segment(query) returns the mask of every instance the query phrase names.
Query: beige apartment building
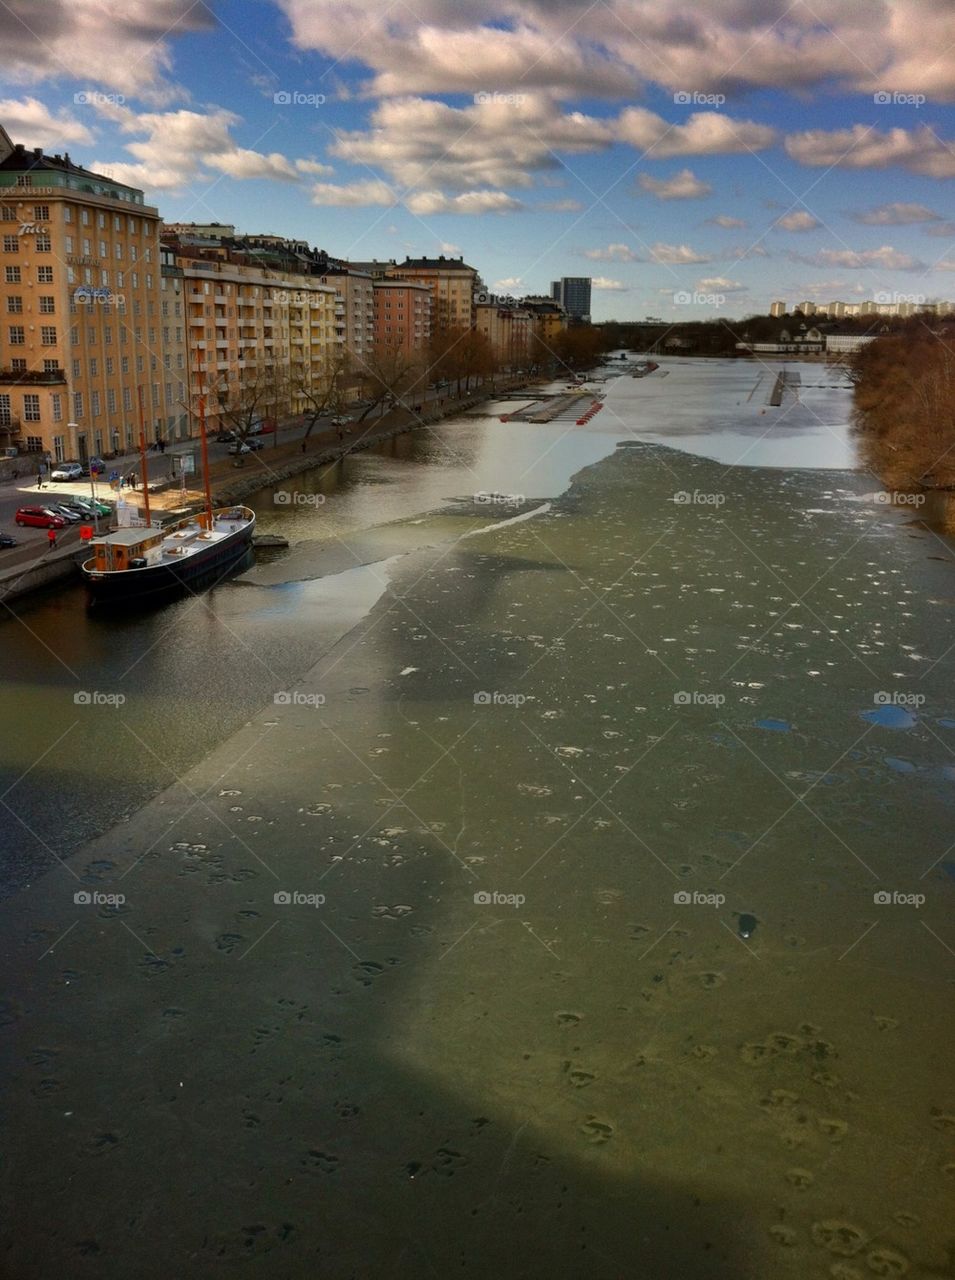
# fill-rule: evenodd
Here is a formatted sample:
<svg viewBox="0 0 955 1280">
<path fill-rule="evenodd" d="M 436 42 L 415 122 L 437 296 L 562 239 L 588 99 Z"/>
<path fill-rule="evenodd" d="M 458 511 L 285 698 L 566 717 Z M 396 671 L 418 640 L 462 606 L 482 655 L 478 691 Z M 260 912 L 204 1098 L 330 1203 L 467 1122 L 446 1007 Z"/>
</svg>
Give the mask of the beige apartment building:
<svg viewBox="0 0 955 1280">
<path fill-rule="evenodd" d="M 144 203 L 142 192 L 88 171 L 61 156 L 15 146 L 0 127 L 0 447 L 48 456 L 54 461 L 102 456 L 137 447 L 141 423 L 149 440 L 162 433 L 166 426 L 162 341 L 158 210 Z"/>
<path fill-rule="evenodd" d="M 406 258 L 404 262 L 391 265 L 386 270 L 387 277 L 403 279 L 426 285 L 430 291 L 432 299 L 432 328 L 435 333 L 473 327 L 473 294 L 479 279 L 477 270 L 464 263 L 462 258 L 435 258 Z"/>
<path fill-rule="evenodd" d="M 488 339 L 498 365 L 505 369 L 524 368 L 530 359 L 531 336 L 533 329 L 531 313 L 521 307 L 502 306 L 495 303 L 474 303 L 474 328 Z"/>
<path fill-rule="evenodd" d="M 319 278 L 269 270 L 234 262 L 188 256 L 189 250 L 177 250 L 174 257 L 183 277 L 187 355 L 193 418 L 198 418 L 200 396 L 205 395 L 206 426 L 213 433 L 227 426 L 222 405 L 239 406 L 257 381 L 273 378 L 277 391 L 262 404 L 263 416 L 281 417 L 301 412 L 308 406 L 302 388 L 320 385 L 334 364 L 345 313 L 333 287 L 322 284 Z"/>
<path fill-rule="evenodd" d="M 340 340 L 340 352 L 347 357 L 350 369 L 358 370 L 372 358 L 375 335 L 374 282 L 370 274 L 356 269 L 330 265 L 318 278 L 320 282 L 334 288 L 338 300 L 342 324 L 336 328 L 336 335 Z"/>
</svg>

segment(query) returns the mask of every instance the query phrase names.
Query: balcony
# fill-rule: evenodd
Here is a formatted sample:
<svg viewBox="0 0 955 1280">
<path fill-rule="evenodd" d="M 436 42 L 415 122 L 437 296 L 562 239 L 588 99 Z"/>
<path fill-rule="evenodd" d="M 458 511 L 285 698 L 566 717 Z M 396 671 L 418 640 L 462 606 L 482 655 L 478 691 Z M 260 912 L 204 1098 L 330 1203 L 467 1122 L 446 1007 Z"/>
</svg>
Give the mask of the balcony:
<svg viewBox="0 0 955 1280">
<path fill-rule="evenodd" d="M 66 379 L 64 371 L 59 369 L 49 372 L 41 370 L 19 370 L 3 366 L 0 370 L 0 383 L 7 385 L 55 385 L 65 383 Z"/>
</svg>

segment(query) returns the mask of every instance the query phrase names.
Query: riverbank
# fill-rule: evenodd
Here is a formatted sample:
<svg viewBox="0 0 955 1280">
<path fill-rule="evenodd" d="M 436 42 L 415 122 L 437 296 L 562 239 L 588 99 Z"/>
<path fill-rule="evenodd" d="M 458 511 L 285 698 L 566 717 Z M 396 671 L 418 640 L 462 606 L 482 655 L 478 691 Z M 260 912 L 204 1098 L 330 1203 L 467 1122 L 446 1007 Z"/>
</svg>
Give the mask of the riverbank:
<svg viewBox="0 0 955 1280">
<path fill-rule="evenodd" d="M 240 501 L 267 485 L 276 484 L 416 430 L 425 430 L 444 420 L 475 409 L 499 393 L 482 390 L 480 394 L 457 399 L 449 398 L 421 413 L 408 410 L 393 410 L 369 423 L 352 423 L 340 434 L 334 427 L 311 433 L 304 449 L 300 438 L 275 445 L 273 437 L 263 435 L 263 449 L 237 459 L 230 458 L 211 464 L 210 479 L 214 506 L 223 506 Z M 60 530 L 57 549 L 21 547 L 5 553 L 0 575 L 0 603 L 10 603 L 35 592 L 80 579 L 79 563 L 86 555 L 75 529 Z M 162 519 L 201 510 L 204 504 L 203 491 L 170 486 L 149 495 L 152 513 Z M 502 384 L 501 392 L 519 390 L 529 385 L 524 381 Z M 141 491 L 134 488 L 126 491 L 127 500 L 142 502 Z"/>
<path fill-rule="evenodd" d="M 8 1268 L 22 1280 L 92 1269 L 103 1280 L 223 1274 L 360 1276 L 638 1274 L 669 1280 L 802 1280 L 849 1256 L 873 1274 L 926 1274 L 946 1266 L 948 1071 L 955 1045 L 948 1012 L 947 877 L 926 837 L 951 823 L 950 576 L 887 510 L 862 510 L 850 474 L 744 469 L 637 442 L 578 473 L 571 488 L 535 518 L 314 583 L 293 617 L 302 632 L 329 615 L 331 587 L 372 582 L 374 602 L 318 660 L 282 677 L 282 693 L 125 822 L 1 908 L 9 1046 Z M 918 715 L 872 722 L 880 691 L 919 689 Z M 259 633 L 265 661 L 294 587 L 275 587 Z M 922 884 L 923 907 L 881 906 L 876 895 Z M 235 617 L 201 624 L 201 649 L 226 642 Z M 155 718 L 137 687 L 125 712 L 141 734 Z M 168 677 L 159 686 L 177 706 L 182 693 Z M 674 492 L 723 500 L 674 502 Z"/>
</svg>

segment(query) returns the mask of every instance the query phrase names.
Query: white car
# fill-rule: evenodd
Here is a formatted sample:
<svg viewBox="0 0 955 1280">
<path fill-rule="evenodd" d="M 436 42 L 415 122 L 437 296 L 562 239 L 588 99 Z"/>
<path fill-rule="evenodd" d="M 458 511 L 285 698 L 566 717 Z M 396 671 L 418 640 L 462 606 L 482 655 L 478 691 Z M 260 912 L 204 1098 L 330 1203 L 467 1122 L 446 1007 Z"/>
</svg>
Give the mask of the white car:
<svg viewBox="0 0 955 1280">
<path fill-rule="evenodd" d="M 74 480 L 81 479 L 84 474 L 83 466 L 78 462 L 65 462 L 57 465 L 50 475 L 53 480 Z"/>
</svg>

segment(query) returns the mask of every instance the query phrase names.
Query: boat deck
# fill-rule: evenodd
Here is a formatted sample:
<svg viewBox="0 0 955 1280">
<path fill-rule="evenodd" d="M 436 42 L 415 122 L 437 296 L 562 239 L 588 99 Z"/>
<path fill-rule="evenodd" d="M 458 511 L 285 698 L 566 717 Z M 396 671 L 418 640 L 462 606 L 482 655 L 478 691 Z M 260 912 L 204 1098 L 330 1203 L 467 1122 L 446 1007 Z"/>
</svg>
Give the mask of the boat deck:
<svg viewBox="0 0 955 1280">
<path fill-rule="evenodd" d="M 174 565 L 206 550 L 213 545 L 248 527 L 251 522 L 244 512 L 240 510 L 233 515 L 215 514 L 212 530 L 206 530 L 197 522 L 190 522 L 164 536 L 159 547 L 151 549 L 147 556 L 148 564 Z"/>
</svg>

